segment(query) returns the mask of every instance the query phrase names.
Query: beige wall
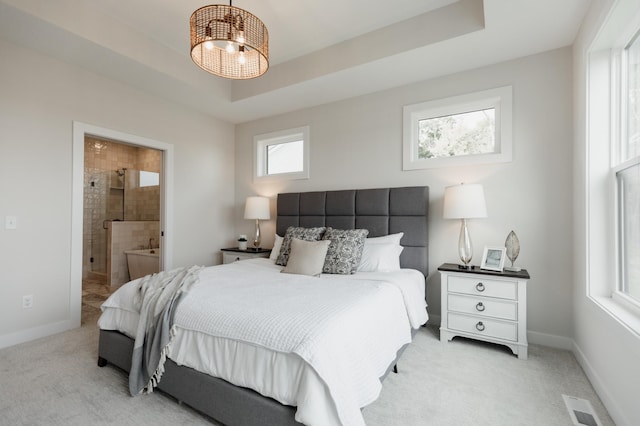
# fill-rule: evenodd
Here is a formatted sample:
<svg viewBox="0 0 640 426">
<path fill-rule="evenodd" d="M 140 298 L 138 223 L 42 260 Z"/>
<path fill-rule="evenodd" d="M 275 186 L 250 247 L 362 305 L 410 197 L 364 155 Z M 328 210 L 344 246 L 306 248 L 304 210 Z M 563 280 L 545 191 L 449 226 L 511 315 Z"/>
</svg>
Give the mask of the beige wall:
<svg viewBox="0 0 640 426">
<path fill-rule="evenodd" d="M 0 224 L 4 223 L 4 216 L 16 216 L 18 228 L 11 231 L 0 228 L 0 347 L 6 346 L 63 330 L 71 326 L 70 289 L 81 287 L 70 282 L 72 187 L 72 123 L 76 121 L 160 141 L 174 146 L 173 209 L 173 266 L 197 264 L 210 265 L 220 261 L 219 249 L 235 239 L 233 231 L 234 199 L 233 183 L 234 167 L 234 129 L 232 125 L 147 94 L 136 89 L 91 73 L 80 68 L 4 41 L 0 41 L 0 187 Z M 33 295 L 33 309 L 22 309 L 22 295 Z"/>
<path fill-rule="evenodd" d="M 567 348 L 571 346 L 572 326 L 571 287 L 572 278 L 571 259 L 572 247 L 571 192 L 572 160 L 571 49 L 566 48 L 356 98 L 243 124 L 236 127 L 236 233 L 252 234 L 252 223 L 242 219 L 242 207 L 246 196 L 258 194 L 273 197 L 279 192 L 417 185 L 429 185 L 431 192 L 429 228 L 430 271 L 427 294 L 430 315 L 438 322 L 440 311 L 440 281 L 436 269 L 442 262 L 456 262 L 460 221 L 442 219 L 442 199 L 445 186 L 462 182 L 475 182 L 484 184 L 489 218 L 480 220 L 471 220 L 470 225 L 475 252 L 472 263 L 479 264 L 484 245 L 503 245 L 509 232 L 515 229 L 522 247 L 517 263 L 528 269 L 532 277 L 529 287 L 528 315 L 530 340 Z M 509 163 L 402 172 L 402 109 L 405 105 L 497 87 L 513 85 L 513 161 Z M 310 179 L 276 183 L 252 183 L 253 135 L 305 125 L 310 125 L 311 153 Z M 263 226 L 265 247 L 273 241 L 274 220 Z"/>
</svg>

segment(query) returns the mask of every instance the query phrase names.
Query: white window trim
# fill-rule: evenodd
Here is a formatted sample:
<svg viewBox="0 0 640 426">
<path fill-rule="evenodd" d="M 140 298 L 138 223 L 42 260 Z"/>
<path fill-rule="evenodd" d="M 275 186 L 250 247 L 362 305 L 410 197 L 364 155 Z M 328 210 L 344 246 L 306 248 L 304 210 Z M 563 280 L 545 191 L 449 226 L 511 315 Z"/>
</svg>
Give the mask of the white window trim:
<svg viewBox="0 0 640 426">
<path fill-rule="evenodd" d="M 309 126 L 302 127 L 278 131 L 254 136 L 254 182 L 269 182 L 287 180 L 308 179 L 310 175 L 310 130 Z M 303 139 L 303 171 L 299 172 L 273 174 L 267 175 L 267 159 L 266 148 L 271 145 L 291 142 Z"/>
<path fill-rule="evenodd" d="M 626 106 L 621 98 L 625 83 L 620 81 L 621 67 L 625 66 L 622 52 L 640 25 L 640 14 L 631 18 L 624 8 L 626 1 L 620 1 L 609 13 L 599 32 L 600 36 L 593 41 L 587 53 L 587 107 L 586 111 L 587 163 L 585 171 L 587 184 L 586 205 L 587 212 L 586 233 L 586 296 L 597 306 L 636 336 L 640 338 L 640 304 L 618 290 L 620 275 L 620 242 L 617 233 L 619 217 L 616 172 L 630 165 L 633 159 L 614 166 L 622 154 L 620 140 L 625 136 L 626 128 L 622 128 L 621 122 Z"/>
<path fill-rule="evenodd" d="M 403 107 L 403 170 L 411 170 L 491 163 L 502 163 L 512 161 L 512 86 L 507 86 L 453 97 L 409 105 Z M 495 107 L 496 147 L 496 152 L 487 154 L 467 155 L 426 159 L 419 159 L 417 151 L 418 123 L 421 120 L 464 113 Z"/>
</svg>

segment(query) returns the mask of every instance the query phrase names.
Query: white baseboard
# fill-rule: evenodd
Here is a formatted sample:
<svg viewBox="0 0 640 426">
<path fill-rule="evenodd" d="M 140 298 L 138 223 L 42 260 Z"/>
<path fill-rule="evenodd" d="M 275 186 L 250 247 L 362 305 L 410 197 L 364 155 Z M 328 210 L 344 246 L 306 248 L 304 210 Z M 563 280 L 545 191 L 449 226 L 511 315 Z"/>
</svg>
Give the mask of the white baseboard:
<svg viewBox="0 0 640 426">
<path fill-rule="evenodd" d="M 584 371 L 603 404 L 604 404 L 609 414 L 616 424 L 623 425 L 631 424 L 624 416 L 617 405 L 615 401 L 611 396 L 597 373 L 592 367 L 582 351 L 573 339 L 567 337 L 531 331 L 527 331 L 527 335 L 529 343 L 565 350 L 571 351 Z M 440 315 L 435 315 L 429 314 L 428 324 L 439 328 L 440 324 Z"/>
<path fill-rule="evenodd" d="M 571 338 L 532 331 L 528 331 L 527 336 L 529 343 L 565 350 L 572 351 L 574 346 L 574 342 Z"/>
<path fill-rule="evenodd" d="M 591 365 L 578 345 L 577 345 L 574 340 L 572 350 L 573 353 L 586 375 L 614 422 L 619 425 L 627 425 L 631 424 L 625 417 L 610 394 L 595 370 Z"/>
<path fill-rule="evenodd" d="M 12 346 L 62 332 L 75 328 L 72 321 L 68 320 L 55 323 L 20 331 L 6 335 L 0 336 L 0 349 Z"/>
<path fill-rule="evenodd" d="M 538 332 L 527 331 L 528 343 L 536 344 L 549 347 L 571 351 L 573 349 L 574 341 L 570 338 Z M 440 326 L 441 316 L 436 314 L 429 314 L 429 319 L 427 324 L 439 328 Z"/>
</svg>

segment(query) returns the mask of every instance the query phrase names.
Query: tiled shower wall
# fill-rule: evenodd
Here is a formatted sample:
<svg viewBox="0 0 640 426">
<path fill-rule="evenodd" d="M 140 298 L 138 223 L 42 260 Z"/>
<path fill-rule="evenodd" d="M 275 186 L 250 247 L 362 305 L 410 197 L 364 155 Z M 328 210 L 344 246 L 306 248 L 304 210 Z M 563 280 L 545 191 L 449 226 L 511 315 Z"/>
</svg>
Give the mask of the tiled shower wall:
<svg viewBox="0 0 640 426">
<path fill-rule="evenodd" d="M 84 182 L 83 255 L 83 279 L 94 273 L 107 277 L 107 238 L 106 221 L 113 220 L 158 221 L 160 208 L 159 203 L 159 187 L 134 188 L 130 186 L 125 199 L 124 176 L 120 182 L 116 171 L 125 168 L 129 170 L 143 170 L 161 173 L 162 151 L 145 148 L 140 148 L 102 139 L 87 136 L 85 139 Z M 133 184 L 137 184 L 137 174 L 130 172 L 126 178 Z"/>
<path fill-rule="evenodd" d="M 152 244 L 154 248 L 159 246 L 159 221 L 125 221 L 123 222 L 110 222 L 108 225 L 110 229 L 108 233 L 108 244 L 111 248 L 107 255 L 108 284 L 112 287 L 118 287 L 129 281 L 127 262 L 125 251 L 144 248 L 148 248 L 150 242 L 150 238 L 153 238 Z"/>
</svg>

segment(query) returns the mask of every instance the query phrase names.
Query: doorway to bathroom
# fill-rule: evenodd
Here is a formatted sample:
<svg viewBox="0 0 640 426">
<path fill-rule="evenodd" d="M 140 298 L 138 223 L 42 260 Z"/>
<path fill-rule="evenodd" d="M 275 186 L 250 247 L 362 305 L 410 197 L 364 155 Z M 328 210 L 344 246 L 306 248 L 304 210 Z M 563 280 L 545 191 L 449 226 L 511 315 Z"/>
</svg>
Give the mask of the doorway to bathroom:
<svg viewBox="0 0 640 426">
<path fill-rule="evenodd" d="M 148 262 L 155 262 L 153 269 L 158 271 L 169 267 L 170 244 L 167 232 L 171 223 L 168 206 L 171 198 L 170 184 L 172 176 L 172 146 L 161 142 L 81 123 L 74 121 L 73 160 L 73 182 L 71 284 L 70 316 L 74 324 L 94 323 L 100 313 L 99 308 L 104 299 L 117 288 L 130 280 L 125 251 L 144 251 Z"/>
<path fill-rule="evenodd" d="M 85 134 L 84 147 L 84 191 L 83 250 L 82 313 L 83 321 L 99 314 L 99 306 L 113 290 L 137 276 L 133 276 L 127 259 L 134 250 L 147 263 L 149 273 L 160 271 L 160 204 L 162 161 L 163 152 L 158 149 L 136 146 Z"/>
</svg>

